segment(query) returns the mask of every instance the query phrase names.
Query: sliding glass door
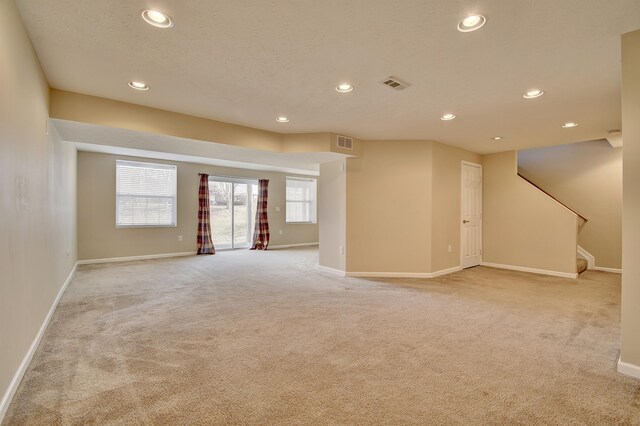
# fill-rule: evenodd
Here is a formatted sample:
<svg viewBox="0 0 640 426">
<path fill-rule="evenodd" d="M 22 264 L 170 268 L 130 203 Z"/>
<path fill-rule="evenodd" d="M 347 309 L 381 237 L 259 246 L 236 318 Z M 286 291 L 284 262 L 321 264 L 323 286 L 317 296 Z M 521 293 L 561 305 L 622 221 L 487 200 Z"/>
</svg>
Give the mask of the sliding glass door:
<svg viewBox="0 0 640 426">
<path fill-rule="evenodd" d="M 209 183 L 211 222 L 212 239 L 216 248 L 224 249 L 235 248 L 247 248 L 251 245 L 255 221 L 255 213 L 258 189 L 256 181 L 233 178 L 219 177 L 209 177 Z"/>
</svg>

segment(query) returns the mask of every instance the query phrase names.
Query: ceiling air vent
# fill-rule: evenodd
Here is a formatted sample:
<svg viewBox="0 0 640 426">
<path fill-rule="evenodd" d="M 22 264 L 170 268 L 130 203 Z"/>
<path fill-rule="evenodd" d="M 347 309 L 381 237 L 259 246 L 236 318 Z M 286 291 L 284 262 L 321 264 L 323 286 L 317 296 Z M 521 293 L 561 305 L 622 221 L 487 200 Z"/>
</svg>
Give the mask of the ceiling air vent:
<svg viewBox="0 0 640 426">
<path fill-rule="evenodd" d="M 353 150 L 353 139 L 349 137 L 338 135 L 337 138 L 337 147 L 342 149 Z"/>
<path fill-rule="evenodd" d="M 401 90 L 406 88 L 410 86 L 410 84 L 405 82 L 398 78 L 394 76 L 391 76 L 384 80 L 382 83 L 396 90 Z"/>
</svg>

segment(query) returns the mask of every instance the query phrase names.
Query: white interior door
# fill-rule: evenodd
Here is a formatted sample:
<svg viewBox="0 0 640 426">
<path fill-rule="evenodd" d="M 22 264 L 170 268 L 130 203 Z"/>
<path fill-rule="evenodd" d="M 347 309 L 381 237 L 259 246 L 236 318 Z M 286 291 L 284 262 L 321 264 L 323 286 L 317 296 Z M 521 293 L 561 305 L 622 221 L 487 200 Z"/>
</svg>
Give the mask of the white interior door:
<svg viewBox="0 0 640 426">
<path fill-rule="evenodd" d="M 461 174 L 461 262 L 463 269 L 481 264 L 482 259 L 482 166 L 474 163 L 463 162 Z"/>
</svg>

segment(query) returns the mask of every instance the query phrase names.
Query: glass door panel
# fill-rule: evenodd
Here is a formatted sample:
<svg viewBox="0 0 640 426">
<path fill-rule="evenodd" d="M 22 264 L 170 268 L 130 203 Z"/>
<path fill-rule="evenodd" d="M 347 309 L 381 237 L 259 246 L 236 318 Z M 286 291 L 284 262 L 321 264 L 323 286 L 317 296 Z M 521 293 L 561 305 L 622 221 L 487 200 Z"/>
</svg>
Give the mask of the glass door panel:
<svg viewBox="0 0 640 426">
<path fill-rule="evenodd" d="M 257 200 L 257 184 L 232 178 L 215 178 L 211 177 L 209 181 L 211 219 L 211 229 L 214 246 L 221 249 L 228 248 L 247 248 L 251 245 L 255 221 L 254 217 Z"/>
<path fill-rule="evenodd" d="M 245 183 L 233 183 L 234 195 L 233 210 L 234 226 L 233 231 L 234 247 L 238 248 L 243 247 L 249 247 L 251 242 L 250 240 L 251 234 L 249 228 L 251 222 L 249 218 L 250 208 L 248 189 L 249 185 Z"/>
<path fill-rule="evenodd" d="M 231 200 L 233 187 L 231 182 L 214 181 L 210 180 L 209 184 L 210 206 L 210 215 L 212 239 L 216 248 L 232 248 L 232 204 Z"/>
<path fill-rule="evenodd" d="M 249 187 L 250 212 L 249 214 L 250 230 L 250 240 L 252 243 L 255 227 L 255 218 L 257 206 L 258 190 L 258 184 L 251 184 Z"/>
</svg>

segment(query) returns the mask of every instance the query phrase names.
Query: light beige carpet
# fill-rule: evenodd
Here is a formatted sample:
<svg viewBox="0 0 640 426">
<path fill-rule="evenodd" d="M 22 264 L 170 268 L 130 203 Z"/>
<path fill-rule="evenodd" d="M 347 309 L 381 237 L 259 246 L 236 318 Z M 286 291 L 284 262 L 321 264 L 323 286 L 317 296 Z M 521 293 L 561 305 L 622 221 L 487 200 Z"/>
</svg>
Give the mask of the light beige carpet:
<svg viewBox="0 0 640 426">
<path fill-rule="evenodd" d="M 366 280 L 331 276 L 316 269 L 316 249 L 257 252 L 221 252 L 214 257 L 206 256 L 81 267 L 64 297 L 5 418 L 5 424 L 425 424 L 640 424 L 640 381 L 615 373 L 619 344 L 620 276 L 587 271 L 577 281 L 480 267 L 432 280 Z"/>
</svg>

